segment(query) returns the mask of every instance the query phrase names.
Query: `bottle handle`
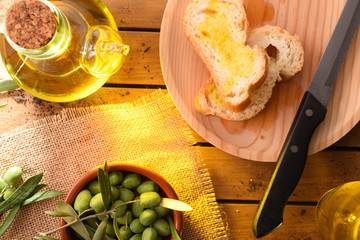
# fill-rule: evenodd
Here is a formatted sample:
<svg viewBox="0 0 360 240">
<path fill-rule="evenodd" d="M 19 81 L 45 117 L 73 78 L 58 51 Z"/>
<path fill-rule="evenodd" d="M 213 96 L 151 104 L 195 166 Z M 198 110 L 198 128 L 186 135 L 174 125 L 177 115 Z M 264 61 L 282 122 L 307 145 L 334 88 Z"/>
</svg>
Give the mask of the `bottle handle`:
<svg viewBox="0 0 360 240">
<path fill-rule="evenodd" d="M 98 44 L 99 50 L 102 53 L 115 54 L 119 54 L 126 55 L 129 53 L 130 49 L 130 48 L 128 45 L 117 42 L 114 42 L 104 41 Z"/>
<path fill-rule="evenodd" d="M 112 75 L 118 71 L 122 66 L 124 61 L 124 57 L 129 53 L 130 48 L 128 45 L 124 44 L 120 36 L 117 31 L 109 26 L 105 25 L 96 25 L 90 27 L 85 38 L 84 45 L 82 53 L 82 58 L 81 62 L 84 69 L 95 76 L 103 77 Z"/>
</svg>

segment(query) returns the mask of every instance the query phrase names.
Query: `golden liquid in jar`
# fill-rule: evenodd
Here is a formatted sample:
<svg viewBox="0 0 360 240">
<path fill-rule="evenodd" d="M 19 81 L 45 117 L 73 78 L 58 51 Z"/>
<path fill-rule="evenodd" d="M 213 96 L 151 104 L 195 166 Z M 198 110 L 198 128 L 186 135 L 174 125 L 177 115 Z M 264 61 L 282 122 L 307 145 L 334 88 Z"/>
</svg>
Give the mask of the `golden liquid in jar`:
<svg viewBox="0 0 360 240">
<path fill-rule="evenodd" d="M 360 224 L 360 181 L 355 182 L 350 182 L 342 185 L 330 191 L 323 196 L 316 207 L 316 220 L 319 233 L 324 240 L 360 240 L 359 226 Z"/>
<path fill-rule="evenodd" d="M 81 61 L 84 42 L 89 27 L 99 25 L 106 25 L 116 29 L 116 24 L 110 12 L 102 2 L 93 0 L 64 0 L 60 1 L 49 1 L 57 6 L 57 8 L 65 14 L 71 26 L 71 33 L 68 39 L 69 43 L 67 49 L 61 54 L 50 59 L 42 60 L 38 60 L 24 56 L 14 50 L 7 42 L 3 34 L 1 37 L 1 50 L 2 58 L 9 73 L 16 83 L 22 88 L 34 96 L 45 100 L 59 102 L 65 102 L 77 100 L 85 97 L 91 94 L 100 88 L 108 79 L 110 75 L 93 75 L 83 66 Z M 123 62 L 124 56 L 117 54 L 109 56 L 106 61 L 117 62 Z M 103 65 L 100 57 L 92 66 L 88 66 L 88 68 L 97 67 Z M 118 41 L 119 37 L 109 35 L 107 39 L 110 43 L 113 39 Z"/>
</svg>

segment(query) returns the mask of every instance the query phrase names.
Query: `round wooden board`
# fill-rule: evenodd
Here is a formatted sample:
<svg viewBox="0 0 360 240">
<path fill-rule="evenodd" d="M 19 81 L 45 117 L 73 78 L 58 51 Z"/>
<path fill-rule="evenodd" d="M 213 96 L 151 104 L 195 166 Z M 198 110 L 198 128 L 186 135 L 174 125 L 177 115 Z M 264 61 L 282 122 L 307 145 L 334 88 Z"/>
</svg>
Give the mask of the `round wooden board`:
<svg viewBox="0 0 360 240">
<path fill-rule="evenodd" d="M 273 94 L 264 111 L 250 120 L 238 122 L 224 120 L 214 116 L 205 116 L 195 111 L 193 101 L 197 92 L 209 77 L 209 72 L 190 44 L 187 40 L 182 27 L 182 19 L 187 6 L 191 0 L 169 0 L 163 16 L 160 35 L 160 58 L 163 73 L 168 90 L 177 108 L 191 127 L 210 143 L 226 152 L 242 158 L 258 161 L 275 162 L 294 118 L 302 97 L 308 86 L 343 8 L 346 0 L 315 0 L 250 0 L 244 1 L 251 29 L 264 24 L 277 25 L 298 36 L 304 47 L 305 59 L 303 70 L 289 81 L 278 83 L 274 90 Z M 358 31 L 349 50 L 344 64 L 338 76 L 333 93 L 327 107 L 328 111 L 326 117 L 314 134 L 309 147 L 309 155 L 318 152 L 332 144 L 345 135 L 360 120 L 360 35 Z"/>
</svg>

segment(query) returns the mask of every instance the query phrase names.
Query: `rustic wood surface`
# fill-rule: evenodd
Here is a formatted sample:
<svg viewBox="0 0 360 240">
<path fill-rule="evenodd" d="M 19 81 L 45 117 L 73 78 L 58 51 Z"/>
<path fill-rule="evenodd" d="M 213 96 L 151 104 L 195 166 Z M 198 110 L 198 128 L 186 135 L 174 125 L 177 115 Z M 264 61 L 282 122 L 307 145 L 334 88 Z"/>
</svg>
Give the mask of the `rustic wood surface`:
<svg viewBox="0 0 360 240">
<path fill-rule="evenodd" d="M 108 83 L 99 91 L 85 99 L 69 103 L 50 103 L 33 97 L 22 90 L 0 93 L 0 104 L 8 103 L 7 107 L 0 109 L 0 134 L 29 122 L 58 114 L 62 109 L 70 107 L 80 107 L 133 101 L 160 88 L 167 92 L 161 71 L 159 55 L 159 44 L 161 20 L 167 1 L 163 0 L 150 1 L 130 0 L 104 0 L 105 4 L 109 7 L 115 18 L 124 41 L 130 44 L 132 49 L 121 71 L 109 79 Z M 332 188 L 346 182 L 360 179 L 360 167 L 358 163 L 360 156 L 360 124 L 357 124 L 353 129 L 337 142 L 324 150 L 309 157 L 302 177 L 285 210 L 283 226 L 262 239 L 271 240 L 320 240 L 316 227 L 314 218 L 315 206 L 321 195 Z M 276 163 L 258 162 L 240 158 L 226 153 L 211 145 L 200 136 L 194 132 L 200 150 L 210 171 L 215 190 L 216 196 L 222 208 L 224 217 L 228 223 L 231 240 L 255 239 L 251 231 L 251 223 L 258 203 Z M 254 13 L 256 21 L 272 17 L 261 13 L 262 9 L 269 11 L 267 3 L 273 1 L 255 0 L 247 0 L 256 2 L 262 6 L 259 16 Z M 339 0 L 331 7 L 339 12 L 343 2 Z M 274 15 L 278 12 L 279 8 L 274 8 Z M 280 0 L 284 4 L 291 0 Z M 310 11 L 320 11 L 319 8 Z"/>
</svg>

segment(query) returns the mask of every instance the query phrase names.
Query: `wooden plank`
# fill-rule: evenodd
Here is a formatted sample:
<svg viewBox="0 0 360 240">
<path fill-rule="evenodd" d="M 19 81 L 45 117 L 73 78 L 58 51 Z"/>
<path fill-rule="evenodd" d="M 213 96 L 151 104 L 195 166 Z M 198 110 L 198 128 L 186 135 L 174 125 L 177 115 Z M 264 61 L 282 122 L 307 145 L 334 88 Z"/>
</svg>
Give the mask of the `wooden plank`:
<svg viewBox="0 0 360 240">
<path fill-rule="evenodd" d="M 128 55 L 125 59 L 123 67 L 117 73 L 110 77 L 107 83 L 124 84 L 135 84 L 158 85 L 164 85 L 165 83 L 163 79 L 160 62 L 159 53 L 159 33 L 149 32 L 123 31 L 119 33 L 123 39 L 124 43 L 128 44 L 130 47 L 130 51 Z"/>
<path fill-rule="evenodd" d="M 260 200 L 267 184 L 274 169 L 276 163 L 269 163 L 250 161 L 235 157 L 216 148 L 212 147 L 199 147 L 200 151 L 210 173 L 213 183 L 217 199 L 227 199 L 251 201 L 255 201 Z M 328 190 L 346 182 L 358 180 L 360 169 L 358 162 L 360 158 L 360 151 L 323 151 L 309 157 L 303 174 L 299 183 L 289 201 L 312 202 L 317 202 L 322 195 Z"/>
<path fill-rule="evenodd" d="M 40 100 L 33 97 L 22 90 L 17 90 L 6 93 L 0 93 L 0 103 L 3 104 L 8 103 L 9 105 L 5 108 L 0 110 L 1 111 L 0 118 L 0 134 L 8 129 L 25 124 L 25 123 L 51 115 L 58 114 L 64 107 L 81 107 L 95 105 L 118 103 L 133 101 L 155 90 L 149 89 L 137 89 L 115 88 L 102 88 L 102 89 L 85 99 L 70 103 L 52 103 Z M 354 129 L 349 132 L 346 136 L 335 144 L 335 146 L 345 146 L 360 147 L 360 141 L 357 140 L 360 138 L 360 123 Z M 192 130 L 196 141 L 200 143 L 205 143 L 208 142 L 193 130 Z M 137 80 L 141 81 L 140 78 Z"/>
<path fill-rule="evenodd" d="M 58 114 L 63 108 L 70 107 L 81 107 L 95 105 L 119 103 L 130 101 L 133 101 L 154 91 L 153 89 L 137 89 L 115 88 L 102 88 L 102 89 L 85 99 L 70 103 L 52 103 L 40 100 L 28 94 L 22 90 L 17 90 L 5 93 L 0 93 L 0 103 L 3 104 L 8 103 L 9 105 L 5 108 L 0 110 L 1 111 L 0 118 L 0 134 L 7 130 L 17 126 L 20 126 L 28 122 L 40 119 L 47 116 Z M 360 147 L 360 141 L 357 140 L 360 138 L 360 124 L 357 124 L 355 128 L 348 133 L 345 137 L 335 144 L 337 146 L 345 146 Z M 200 143 L 205 143 L 208 142 L 193 130 L 192 130 L 196 141 Z"/>
<path fill-rule="evenodd" d="M 13 91 L 0 93 L 0 103 L 3 104 L 9 103 L 5 108 L 0 109 L 0 134 L 13 128 L 26 124 L 26 123 L 41 119 L 47 116 L 52 116 L 60 113 L 65 108 L 84 107 L 95 106 L 105 104 L 115 104 L 134 101 L 155 91 L 154 89 L 136 89 L 114 88 L 101 88 L 101 89 L 88 97 L 82 100 L 66 103 L 57 103 L 44 101 L 34 97 L 20 89 Z"/>
<path fill-rule="evenodd" d="M 109 8 L 114 17 L 118 27 L 121 28 L 128 28 L 151 29 L 160 29 L 161 22 L 163 13 L 167 2 L 167 0 L 150 1 L 134 0 L 103 0 L 104 4 Z"/>
<path fill-rule="evenodd" d="M 315 206 L 287 205 L 284 212 L 284 220 L 281 226 L 273 232 L 260 239 L 269 240 L 287 240 L 291 239 L 314 240 L 319 240 L 321 239 L 317 231 L 315 220 Z M 256 204 L 221 204 L 221 207 L 224 212 L 224 217 L 225 217 L 229 227 L 231 240 L 256 240 L 252 233 L 252 222 L 257 206 Z"/>
</svg>

